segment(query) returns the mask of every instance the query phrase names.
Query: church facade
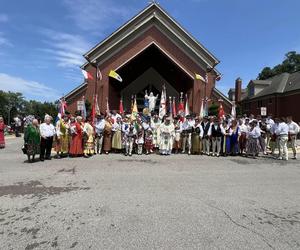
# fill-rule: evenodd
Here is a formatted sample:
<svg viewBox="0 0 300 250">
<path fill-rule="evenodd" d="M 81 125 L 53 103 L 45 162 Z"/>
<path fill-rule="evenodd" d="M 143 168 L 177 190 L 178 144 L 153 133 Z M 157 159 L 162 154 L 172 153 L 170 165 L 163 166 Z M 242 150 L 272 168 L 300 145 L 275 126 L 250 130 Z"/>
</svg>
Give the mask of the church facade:
<svg viewBox="0 0 300 250">
<path fill-rule="evenodd" d="M 152 3 L 104 40 L 94 47 L 84 55 L 86 62 L 81 68 L 91 73 L 95 79 L 86 81 L 65 96 L 69 111 L 73 112 L 77 110 L 78 103 L 82 100 L 83 96 L 91 102 L 96 93 L 98 97 L 98 102 L 101 112 L 105 112 L 107 99 L 111 110 L 118 110 L 120 98 L 122 98 L 125 110 L 130 110 L 131 96 L 136 94 L 138 106 L 142 108 L 145 91 L 160 95 L 162 88 L 165 84 L 168 97 L 175 97 L 178 102 L 181 93 L 187 94 L 191 112 L 199 113 L 202 100 L 207 96 L 210 102 L 217 102 L 222 98 L 225 111 L 230 112 L 231 108 L 231 103 L 228 98 L 215 88 L 216 82 L 220 75 L 215 67 L 220 61 L 185 30 L 164 10 L 156 3 Z M 123 79 L 122 83 L 108 76 L 111 70 L 116 71 Z M 96 64 L 104 77 L 100 80 L 96 79 Z M 207 82 L 195 79 L 195 73 L 199 74 L 204 78 L 207 74 Z M 159 105 L 159 99 L 156 104 Z"/>
</svg>

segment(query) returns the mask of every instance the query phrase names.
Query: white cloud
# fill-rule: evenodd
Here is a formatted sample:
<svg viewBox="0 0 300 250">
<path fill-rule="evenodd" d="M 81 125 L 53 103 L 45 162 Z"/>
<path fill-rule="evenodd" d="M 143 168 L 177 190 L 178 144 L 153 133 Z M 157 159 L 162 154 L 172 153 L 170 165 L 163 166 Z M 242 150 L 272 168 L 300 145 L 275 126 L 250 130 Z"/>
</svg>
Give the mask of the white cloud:
<svg viewBox="0 0 300 250">
<path fill-rule="evenodd" d="M 77 68 L 82 65 L 85 61 L 82 55 L 91 48 L 91 44 L 82 37 L 78 35 L 74 35 L 66 33 L 60 32 L 55 31 L 47 29 L 43 29 L 42 32 L 47 38 L 44 42 L 47 46 L 47 48 L 40 48 L 39 50 L 47 53 L 53 56 L 51 58 L 57 61 L 57 66 L 67 68 L 72 68 L 76 67 Z"/>
<path fill-rule="evenodd" d="M 96 31 L 100 33 L 110 27 L 119 20 L 127 19 L 131 11 L 126 1 L 126 4 L 121 4 L 114 0 L 64 0 L 63 2 L 67 8 L 70 12 L 70 16 L 75 22 L 77 26 L 83 30 Z"/>
<path fill-rule="evenodd" d="M 4 73 L 0 73 L 0 89 L 4 91 L 20 92 L 21 93 L 26 97 L 33 99 L 44 101 L 54 101 L 58 99 L 59 97 L 57 90 L 51 88 L 41 83 L 24 79 L 19 77 L 9 75 Z"/>
<path fill-rule="evenodd" d="M 11 47 L 13 46 L 11 42 L 6 38 L 3 32 L 0 32 L 0 47 L 4 46 Z"/>
<path fill-rule="evenodd" d="M 8 22 L 8 20 L 9 20 L 7 15 L 2 13 L 0 13 L 0 24 L 1 22 L 5 23 L 3 22 Z"/>
</svg>

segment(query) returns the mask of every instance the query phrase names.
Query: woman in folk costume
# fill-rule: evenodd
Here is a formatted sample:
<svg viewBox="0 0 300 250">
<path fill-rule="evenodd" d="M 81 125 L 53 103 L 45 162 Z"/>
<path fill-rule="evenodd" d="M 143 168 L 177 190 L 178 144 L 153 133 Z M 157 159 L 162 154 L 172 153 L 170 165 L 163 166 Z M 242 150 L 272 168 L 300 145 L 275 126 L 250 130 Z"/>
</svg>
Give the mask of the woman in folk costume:
<svg viewBox="0 0 300 250">
<path fill-rule="evenodd" d="M 116 121 L 112 126 L 113 135 L 112 140 L 112 148 L 119 151 L 122 149 L 122 118 L 117 116 Z"/>
<path fill-rule="evenodd" d="M 5 141 L 4 130 L 6 126 L 4 123 L 4 121 L 3 117 L 0 117 L 0 149 L 6 148 L 5 147 Z"/>
<path fill-rule="evenodd" d="M 224 130 L 223 143 L 223 156 L 228 156 L 226 155 L 230 154 L 231 146 L 230 142 L 231 142 L 232 129 L 231 128 L 228 124 L 229 123 L 225 120 L 224 120 L 222 125 Z"/>
<path fill-rule="evenodd" d="M 158 133 L 159 132 L 159 128 L 161 124 L 161 122 L 158 115 L 156 114 L 155 113 L 152 119 L 151 118 L 151 122 L 150 124 L 153 135 L 153 145 L 155 149 L 159 148 L 160 142 L 160 137 Z"/>
<path fill-rule="evenodd" d="M 182 123 L 180 119 L 180 116 L 178 116 L 174 118 L 174 124 L 175 134 L 173 147 L 175 151 L 175 152 L 177 155 L 181 147 L 181 139 L 182 127 Z"/>
<path fill-rule="evenodd" d="M 239 142 L 240 130 L 236 120 L 232 120 L 231 124 L 231 128 L 232 132 L 230 139 L 230 154 L 234 156 L 236 156 L 239 152 Z"/>
<path fill-rule="evenodd" d="M 171 121 L 170 117 L 166 117 L 164 123 L 161 124 L 159 128 L 160 141 L 159 148 L 160 154 L 165 155 L 171 155 L 173 147 L 173 143 L 175 135 L 175 130 L 174 125 Z"/>
<path fill-rule="evenodd" d="M 109 154 L 110 150 L 111 152 L 112 142 L 112 131 L 113 121 L 109 115 L 105 120 L 105 125 L 103 133 L 103 152 L 104 150 L 105 154 Z"/>
<path fill-rule="evenodd" d="M 251 156 L 250 155 L 254 158 L 259 152 L 259 137 L 261 136 L 260 129 L 257 125 L 257 120 L 256 122 L 255 120 L 250 123 L 250 127 L 247 138 L 247 145 L 246 150 L 247 156 Z"/>
<path fill-rule="evenodd" d="M 193 128 L 192 137 L 192 146 L 191 153 L 194 154 L 200 154 L 202 151 L 202 140 L 201 142 L 203 135 L 203 129 L 201 125 L 201 121 L 197 116 L 195 119 L 195 123 Z"/>
<path fill-rule="evenodd" d="M 40 138 L 39 123 L 37 119 L 33 119 L 31 123 L 28 123 L 25 129 L 24 134 L 24 141 L 25 145 L 24 146 L 26 150 L 26 153 L 28 158 L 28 162 L 34 162 L 36 153 L 37 155 L 40 154 Z"/>
<path fill-rule="evenodd" d="M 83 128 L 84 136 L 84 157 L 87 158 L 91 156 L 95 153 L 94 148 L 95 150 L 94 139 L 94 129 L 92 125 L 91 126 L 91 121 L 89 118 L 86 123 L 85 123 Z"/>
<path fill-rule="evenodd" d="M 69 129 L 69 120 L 68 116 L 64 115 L 63 115 L 60 120 L 57 121 L 56 127 L 56 131 L 57 141 L 56 146 L 57 158 L 59 158 L 65 156 L 69 153 L 69 146 L 70 142 Z"/>
<path fill-rule="evenodd" d="M 81 116 L 77 116 L 76 121 L 71 122 L 70 128 L 71 132 L 72 141 L 71 142 L 69 154 L 73 157 L 82 156 L 83 152 L 83 131 L 82 118 Z"/>
</svg>

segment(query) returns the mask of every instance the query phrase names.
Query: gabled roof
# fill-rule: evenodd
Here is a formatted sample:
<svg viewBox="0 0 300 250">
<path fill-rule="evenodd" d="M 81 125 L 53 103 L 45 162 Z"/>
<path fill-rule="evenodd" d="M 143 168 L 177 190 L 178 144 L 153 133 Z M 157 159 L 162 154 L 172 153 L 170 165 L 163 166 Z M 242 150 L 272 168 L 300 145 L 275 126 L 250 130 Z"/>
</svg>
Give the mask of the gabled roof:
<svg viewBox="0 0 300 250">
<path fill-rule="evenodd" d="M 232 105 L 232 103 L 227 96 L 226 96 L 220 91 L 215 87 L 212 89 L 212 93 L 215 94 L 224 100 L 228 105 Z"/>
<path fill-rule="evenodd" d="M 75 94 L 75 93 L 81 91 L 79 90 L 83 90 L 86 86 L 87 88 L 87 82 L 85 82 L 83 83 L 76 88 L 74 89 L 63 97 L 66 99 L 67 99 L 71 96 Z"/>
<path fill-rule="evenodd" d="M 189 53 L 194 55 L 197 59 L 195 60 L 198 65 L 200 60 L 205 64 L 210 67 L 215 67 L 220 61 L 211 53 L 199 42 L 190 34 L 175 21 L 165 10 L 156 3 L 152 3 L 135 16 L 114 32 L 111 35 L 95 46 L 84 55 L 84 57 L 92 61 L 98 61 L 98 59 L 106 53 L 110 56 L 112 56 L 111 50 L 117 45 L 123 43 L 124 45 L 127 38 L 128 40 L 130 36 L 138 36 L 134 33 L 136 33 L 148 25 L 160 26 L 167 30 L 173 36 L 177 38 L 179 42 L 185 45 L 184 48 L 189 49 Z M 83 68 L 88 64 L 86 63 L 81 67 Z M 220 73 L 217 70 L 214 71 L 218 74 Z"/>
<path fill-rule="evenodd" d="M 300 71 L 291 74 L 289 73 L 284 73 L 275 76 L 264 81 L 270 85 L 266 87 L 256 95 L 250 98 L 250 99 L 254 99 L 254 98 L 266 96 L 274 94 L 281 94 L 292 91 L 296 90 L 300 90 Z"/>
</svg>

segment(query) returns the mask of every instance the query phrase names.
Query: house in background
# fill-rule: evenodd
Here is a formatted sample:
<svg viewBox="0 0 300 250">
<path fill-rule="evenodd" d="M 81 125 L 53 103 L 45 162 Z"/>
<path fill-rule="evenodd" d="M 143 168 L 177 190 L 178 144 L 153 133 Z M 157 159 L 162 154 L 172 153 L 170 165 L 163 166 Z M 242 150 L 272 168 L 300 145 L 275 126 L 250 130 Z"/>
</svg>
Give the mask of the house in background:
<svg viewBox="0 0 300 250">
<path fill-rule="evenodd" d="M 236 87 L 234 91 L 236 100 L 242 108 L 242 112 L 247 114 L 262 115 L 273 115 L 273 117 L 280 117 L 293 116 L 294 120 L 298 122 L 300 121 L 300 71 L 293 73 L 284 73 L 265 80 L 251 80 L 248 85 L 245 92 L 242 88 L 241 80 L 237 79 L 236 83 Z M 229 90 L 229 94 L 232 98 L 232 94 Z"/>
</svg>

